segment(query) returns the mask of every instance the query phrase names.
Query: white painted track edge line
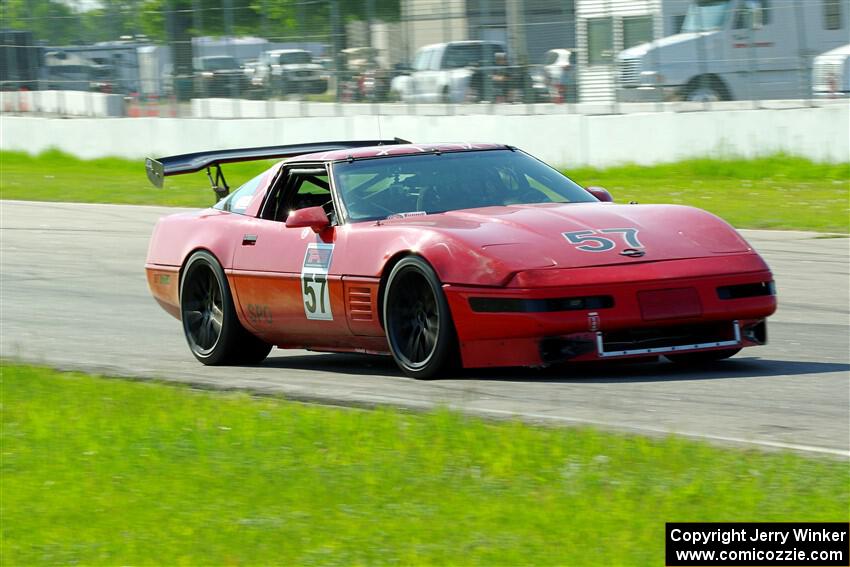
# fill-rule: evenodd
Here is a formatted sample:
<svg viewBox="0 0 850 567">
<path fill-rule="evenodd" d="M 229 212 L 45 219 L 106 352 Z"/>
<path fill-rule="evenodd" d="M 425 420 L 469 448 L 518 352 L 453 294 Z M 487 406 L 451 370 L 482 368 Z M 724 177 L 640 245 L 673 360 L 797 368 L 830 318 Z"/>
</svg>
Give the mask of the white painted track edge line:
<svg viewBox="0 0 850 567">
<path fill-rule="evenodd" d="M 249 386 L 228 386 L 214 381 L 180 378 L 165 378 L 161 375 L 149 376 L 107 366 L 94 367 L 74 362 L 67 364 L 47 363 L 47 366 L 63 371 L 69 370 L 96 373 L 121 379 L 149 381 L 160 381 L 224 391 L 243 391 L 260 395 L 281 396 L 288 401 L 333 407 L 390 407 L 413 411 L 427 411 L 441 406 L 440 402 L 426 401 L 416 403 L 411 400 L 399 399 L 394 400 L 363 397 L 339 397 L 313 393 L 306 395 L 302 392 L 275 388 L 269 389 L 267 384 L 261 381 Z M 521 412 L 488 408 L 465 407 L 448 403 L 443 405 L 454 411 L 470 416 L 498 418 L 513 418 L 529 421 L 596 426 L 612 431 L 674 436 L 745 446 L 752 446 L 835 456 L 850 459 L 850 450 L 819 446 L 700 433 L 617 422 L 554 415 L 536 412 Z M 46 364 L 17 358 L 6 358 L 26 364 Z"/>
<path fill-rule="evenodd" d="M 850 458 L 850 450 L 838 449 L 827 447 L 734 437 L 673 430 L 621 423 L 585 419 L 534 413 L 524 413 L 493 409 L 476 409 L 472 412 L 482 415 L 488 414 L 554 422 L 565 422 L 606 427 L 637 432 L 646 432 L 658 434 L 681 436 L 696 439 L 703 439 L 745 445 L 752 445 L 805 452 L 821 453 Z M 465 413 L 470 411 L 456 408 Z"/>
</svg>

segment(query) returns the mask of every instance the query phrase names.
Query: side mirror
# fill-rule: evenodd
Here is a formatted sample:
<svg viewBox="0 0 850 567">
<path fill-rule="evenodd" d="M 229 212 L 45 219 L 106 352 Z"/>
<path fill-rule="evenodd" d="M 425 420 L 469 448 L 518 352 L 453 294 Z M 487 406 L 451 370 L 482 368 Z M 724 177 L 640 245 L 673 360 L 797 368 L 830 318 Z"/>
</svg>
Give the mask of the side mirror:
<svg viewBox="0 0 850 567">
<path fill-rule="evenodd" d="M 600 201 L 605 202 L 613 202 L 614 200 L 611 194 L 605 189 L 601 187 L 595 186 L 590 186 L 585 189 Z"/>
<path fill-rule="evenodd" d="M 316 206 L 296 210 L 291 212 L 286 219 L 285 226 L 288 228 L 300 228 L 307 227 L 311 228 L 314 232 L 318 233 L 330 226 L 330 222 L 324 210 L 321 206 Z"/>
</svg>

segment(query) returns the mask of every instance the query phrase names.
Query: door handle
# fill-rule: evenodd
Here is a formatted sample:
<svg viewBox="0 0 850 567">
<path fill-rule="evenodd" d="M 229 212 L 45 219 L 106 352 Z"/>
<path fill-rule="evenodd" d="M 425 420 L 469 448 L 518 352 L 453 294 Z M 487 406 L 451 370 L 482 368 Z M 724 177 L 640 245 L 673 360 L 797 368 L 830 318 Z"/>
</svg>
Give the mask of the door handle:
<svg viewBox="0 0 850 567">
<path fill-rule="evenodd" d="M 254 234 L 246 234 L 243 236 L 242 245 L 245 246 L 251 246 L 255 245 L 256 242 L 258 237 Z"/>
</svg>

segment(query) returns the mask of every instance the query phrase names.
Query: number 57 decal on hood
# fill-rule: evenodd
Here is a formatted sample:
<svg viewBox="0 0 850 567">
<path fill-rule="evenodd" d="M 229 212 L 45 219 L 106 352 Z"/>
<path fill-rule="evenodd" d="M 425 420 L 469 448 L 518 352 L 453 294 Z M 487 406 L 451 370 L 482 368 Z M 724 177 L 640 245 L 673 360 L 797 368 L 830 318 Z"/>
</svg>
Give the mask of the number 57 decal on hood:
<svg viewBox="0 0 850 567">
<path fill-rule="evenodd" d="M 638 229 L 634 228 L 610 228 L 608 229 L 575 231 L 562 233 L 568 242 L 574 245 L 577 250 L 588 252 L 602 252 L 612 250 L 617 247 L 617 243 L 614 239 L 601 235 L 619 235 L 629 248 L 640 249 L 644 248 L 638 238 Z"/>
<path fill-rule="evenodd" d="M 333 320 L 328 287 L 327 276 L 332 259 L 334 244 L 309 243 L 306 250 L 301 274 L 302 288 L 302 297 L 306 318 L 316 320 Z"/>
</svg>

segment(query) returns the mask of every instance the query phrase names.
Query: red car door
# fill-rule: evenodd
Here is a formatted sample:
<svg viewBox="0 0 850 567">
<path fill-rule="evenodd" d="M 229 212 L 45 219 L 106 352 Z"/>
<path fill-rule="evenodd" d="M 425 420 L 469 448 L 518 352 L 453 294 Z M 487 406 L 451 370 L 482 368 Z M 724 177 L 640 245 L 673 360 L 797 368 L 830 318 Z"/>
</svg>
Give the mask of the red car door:
<svg viewBox="0 0 850 567">
<path fill-rule="evenodd" d="M 345 318 L 341 274 L 334 272 L 333 263 L 336 235 L 336 227 L 329 227 L 318 234 L 309 228 L 290 228 L 285 225 L 286 216 L 293 210 L 322 205 L 332 215 L 331 197 L 325 167 L 289 167 L 281 177 L 277 187 L 272 188 L 257 218 L 247 218 L 243 221 L 242 242 L 236 249 L 231 277 L 241 318 L 248 328 L 268 342 L 283 346 L 335 346 L 343 343 L 350 334 Z"/>
</svg>

